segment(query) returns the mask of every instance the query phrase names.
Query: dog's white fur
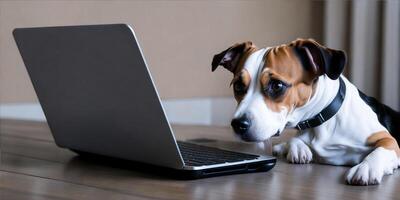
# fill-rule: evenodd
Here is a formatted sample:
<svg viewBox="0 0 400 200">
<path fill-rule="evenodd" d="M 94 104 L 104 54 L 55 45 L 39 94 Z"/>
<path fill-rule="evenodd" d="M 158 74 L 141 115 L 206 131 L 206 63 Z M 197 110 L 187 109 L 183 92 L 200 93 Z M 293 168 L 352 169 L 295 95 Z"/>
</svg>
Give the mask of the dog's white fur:
<svg viewBox="0 0 400 200">
<path fill-rule="evenodd" d="M 328 164 L 337 165 L 356 165 L 349 170 L 346 178 L 346 182 L 364 185 L 380 183 L 384 175 L 392 173 L 399 165 L 399 160 L 394 150 L 388 150 L 381 147 L 376 148 L 366 145 L 367 138 L 374 133 L 381 131 L 388 131 L 378 121 L 377 116 L 369 106 L 360 98 L 357 88 L 342 75 L 346 88 L 346 95 L 343 103 L 340 109 L 336 115 L 323 124 L 315 128 L 305 130 L 288 142 L 273 146 L 273 153 L 277 155 L 285 156 L 289 162 L 296 163 L 308 163 L 312 161 Z M 282 108 L 280 112 L 273 112 L 265 103 L 263 95 L 261 94 L 259 76 L 261 68 L 262 57 L 268 48 L 255 51 L 245 62 L 244 67 L 249 73 L 251 78 L 251 82 L 247 93 L 239 105 L 233 117 L 238 117 L 245 114 L 250 118 L 252 124 L 246 136 L 255 141 L 261 141 L 269 138 L 278 131 L 282 131 L 285 127 L 293 127 L 298 123 L 303 120 L 309 119 L 317 114 L 323 109 L 333 100 L 337 93 L 339 88 L 339 80 L 332 80 L 324 75 L 319 77 L 314 95 L 309 100 L 304 106 L 290 110 Z"/>
</svg>

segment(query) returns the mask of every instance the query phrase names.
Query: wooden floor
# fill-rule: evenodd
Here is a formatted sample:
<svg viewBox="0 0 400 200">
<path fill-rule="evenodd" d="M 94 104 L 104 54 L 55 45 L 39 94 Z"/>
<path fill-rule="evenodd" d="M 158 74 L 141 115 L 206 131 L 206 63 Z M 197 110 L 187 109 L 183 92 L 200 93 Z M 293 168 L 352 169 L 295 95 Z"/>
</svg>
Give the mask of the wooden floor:
<svg viewBox="0 0 400 200">
<path fill-rule="evenodd" d="M 347 186 L 343 180 L 343 175 L 348 168 L 314 164 L 302 165 L 289 164 L 280 159 L 275 168 L 268 172 L 227 176 L 188 181 L 176 180 L 142 171 L 138 171 L 131 167 L 103 161 L 84 159 L 77 156 L 68 150 L 59 148 L 55 145 L 47 124 L 38 122 L 2 120 L 0 124 L 1 138 L 0 189 L 0 200 L 27 199 L 158 199 L 242 199 L 325 199 L 400 199 L 400 173 L 385 177 L 381 185 L 364 187 L 360 186 Z M 189 126 L 174 126 L 177 138 L 182 139 L 207 138 L 211 140 L 198 140 L 208 145 L 250 152 L 270 152 L 270 148 L 263 149 L 254 145 L 234 142 L 229 128 Z"/>
</svg>

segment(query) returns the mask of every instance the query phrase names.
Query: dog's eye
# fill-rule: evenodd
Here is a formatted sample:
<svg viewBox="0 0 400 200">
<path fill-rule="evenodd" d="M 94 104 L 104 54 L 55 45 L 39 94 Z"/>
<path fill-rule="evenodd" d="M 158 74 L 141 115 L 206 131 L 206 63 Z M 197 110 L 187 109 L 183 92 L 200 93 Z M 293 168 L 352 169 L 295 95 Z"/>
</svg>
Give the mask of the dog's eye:
<svg viewBox="0 0 400 200">
<path fill-rule="evenodd" d="M 244 95 L 246 92 L 246 87 L 242 82 L 238 81 L 234 83 L 233 88 L 236 95 Z"/>
<path fill-rule="evenodd" d="M 265 93 L 270 97 L 274 99 L 275 98 L 277 98 L 283 95 L 288 87 L 289 86 L 285 83 L 279 80 L 273 79 L 271 79 L 268 84 L 266 88 L 265 89 Z"/>
</svg>

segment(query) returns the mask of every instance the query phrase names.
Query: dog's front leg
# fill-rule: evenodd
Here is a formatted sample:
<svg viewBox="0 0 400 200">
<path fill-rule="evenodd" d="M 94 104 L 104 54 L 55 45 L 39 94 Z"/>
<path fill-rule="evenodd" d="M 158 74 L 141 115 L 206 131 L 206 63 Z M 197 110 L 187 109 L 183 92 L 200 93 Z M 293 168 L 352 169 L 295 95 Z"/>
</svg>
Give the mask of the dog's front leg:
<svg viewBox="0 0 400 200">
<path fill-rule="evenodd" d="M 289 162 L 299 164 L 303 164 L 310 163 L 312 160 L 313 155 L 311 150 L 301 139 L 297 137 L 293 137 L 287 142 L 276 145 L 273 147 L 273 151 L 274 155 L 281 156 L 283 157 L 286 156 L 286 158 Z"/>
<path fill-rule="evenodd" d="M 364 159 L 361 163 L 351 168 L 348 172 L 346 178 L 347 183 L 355 185 L 365 185 L 378 184 L 381 182 L 383 175 L 393 174 L 394 170 L 398 168 L 399 164 L 398 156 L 400 155 L 400 151 L 397 143 L 395 139 L 391 137 L 389 133 L 384 133 L 380 133 L 374 134 L 368 139 L 368 143 L 372 143 L 376 148 L 368 155 Z"/>
<path fill-rule="evenodd" d="M 274 145 L 272 149 L 272 152 L 274 156 L 281 157 L 285 157 L 287 154 L 288 150 L 288 146 L 287 142 L 282 142 L 282 143 Z"/>
</svg>

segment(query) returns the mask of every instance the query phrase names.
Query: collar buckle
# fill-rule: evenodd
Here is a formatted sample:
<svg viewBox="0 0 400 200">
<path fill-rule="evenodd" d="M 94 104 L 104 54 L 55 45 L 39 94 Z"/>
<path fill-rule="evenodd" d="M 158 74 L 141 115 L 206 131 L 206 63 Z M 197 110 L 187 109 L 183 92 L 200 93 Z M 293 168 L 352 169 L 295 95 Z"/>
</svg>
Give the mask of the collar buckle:
<svg viewBox="0 0 400 200">
<path fill-rule="evenodd" d="M 310 128 L 311 128 L 311 127 L 308 120 L 304 121 L 298 124 L 296 127 L 298 130 L 304 130 Z"/>
</svg>

